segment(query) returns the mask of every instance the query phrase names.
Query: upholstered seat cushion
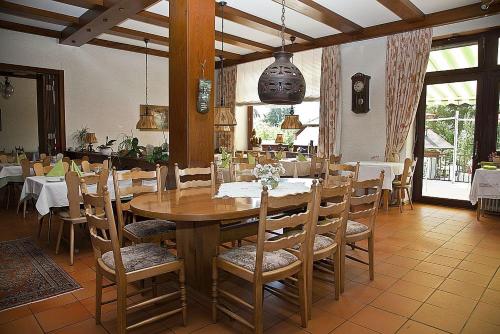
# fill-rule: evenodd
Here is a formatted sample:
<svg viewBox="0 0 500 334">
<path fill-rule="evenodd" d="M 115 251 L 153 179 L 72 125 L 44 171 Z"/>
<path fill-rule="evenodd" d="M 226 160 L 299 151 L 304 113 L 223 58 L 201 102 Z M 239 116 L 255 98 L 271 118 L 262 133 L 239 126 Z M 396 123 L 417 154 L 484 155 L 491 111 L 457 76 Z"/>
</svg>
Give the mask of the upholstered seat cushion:
<svg viewBox="0 0 500 334">
<path fill-rule="evenodd" d="M 219 255 L 219 258 L 250 271 L 255 271 L 256 245 L 246 245 L 241 247 L 233 248 Z M 299 260 L 296 256 L 284 250 L 277 250 L 279 251 L 268 252 L 264 252 L 263 257 L 263 271 L 265 272 L 274 270 L 285 267 Z"/>
<path fill-rule="evenodd" d="M 156 244 L 148 243 L 142 243 L 140 244 L 124 247 L 120 249 L 123 264 L 126 272 L 131 272 L 167 263 L 175 261 L 176 257 L 170 253 L 164 248 Z M 115 264 L 112 250 L 103 254 L 102 257 L 103 262 L 110 268 L 115 269 Z"/>
<path fill-rule="evenodd" d="M 173 231 L 176 229 L 175 223 L 163 220 L 145 220 L 143 221 L 139 221 L 125 225 L 124 229 L 128 232 L 135 236 L 139 238 L 149 237 L 155 235 Z"/>
<path fill-rule="evenodd" d="M 346 235 L 352 235 L 364 232 L 368 230 L 368 227 L 364 224 L 356 222 L 357 221 L 348 220 L 347 224 Z"/>
<path fill-rule="evenodd" d="M 314 244 L 314 251 L 318 251 L 328 247 L 334 244 L 335 242 L 332 238 L 322 235 L 317 234 L 315 237 Z"/>
</svg>

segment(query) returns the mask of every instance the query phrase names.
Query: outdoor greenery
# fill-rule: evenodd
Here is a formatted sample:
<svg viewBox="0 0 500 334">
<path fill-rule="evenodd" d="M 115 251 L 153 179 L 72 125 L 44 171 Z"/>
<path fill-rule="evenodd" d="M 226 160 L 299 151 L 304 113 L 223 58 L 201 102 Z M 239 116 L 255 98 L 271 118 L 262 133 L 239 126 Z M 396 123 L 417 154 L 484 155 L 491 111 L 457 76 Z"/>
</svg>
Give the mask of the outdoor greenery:
<svg viewBox="0 0 500 334">
<path fill-rule="evenodd" d="M 288 145 L 292 144 L 295 138 L 293 130 L 281 130 L 281 124 L 285 117 L 285 115 L 289 114 L 289 107 L 281 107 L 273 108 L 267 113 L 263 115 L 256 111 L 254 111 L 254 117 L 261 120 L 260 122 L 256 122 L 255 127 L 257 137 L 261 137 L 265 141 L 270 141 L 274 142 L 277 134 L 282 133 L 284 136 L 284 144 Z"/>
</svg>

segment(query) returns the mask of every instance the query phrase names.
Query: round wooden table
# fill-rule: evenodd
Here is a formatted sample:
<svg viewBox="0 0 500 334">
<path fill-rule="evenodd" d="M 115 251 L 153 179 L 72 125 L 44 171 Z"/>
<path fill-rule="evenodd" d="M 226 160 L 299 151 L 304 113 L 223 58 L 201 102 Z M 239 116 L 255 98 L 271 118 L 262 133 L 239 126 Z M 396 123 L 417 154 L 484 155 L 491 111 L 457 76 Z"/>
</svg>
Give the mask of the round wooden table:
<svg viewBox="0 0 500 334">
<path fill-rule="evenodd" d="M 178 256 L 184 259 L 186 272 L 186 283 L 192 288 L 208 296 L 211 284 L 211 260 L 216 254 L 219 243 L 221 223 L 228 220 L 242 220 L 258 216 L 260 204 L 260 198 L 214 198 L 217 189 L 209 188 L 195 188 L 182 190 L 170 190 L 163 192 L 160 201 L 155 193 L 138 196 L 131 201 L 131 210 L 138 215 L 150 218 L 158 218 L 176 222 L 176 245 Z"/>
</svg>

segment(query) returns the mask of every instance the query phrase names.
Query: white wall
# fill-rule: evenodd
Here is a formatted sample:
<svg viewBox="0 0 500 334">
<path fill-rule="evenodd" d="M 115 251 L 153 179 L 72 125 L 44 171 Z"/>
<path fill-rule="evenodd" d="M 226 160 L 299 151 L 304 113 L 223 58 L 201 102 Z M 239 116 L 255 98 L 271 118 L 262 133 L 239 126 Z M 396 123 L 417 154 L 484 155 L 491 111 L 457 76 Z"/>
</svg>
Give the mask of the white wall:
<svg viewBox="0 0 500 334">
<path fill-rule="evenodd" d="M 31 152 L 38 151 L 38 144 L 37 97 L 36 79 L 10 77 L 9 79 L 15 90 L 13 95 L 7 99 L 0 95 L 0 104 L 2 127 L 0 131 L 0 149 L 9 152 L 20 146 L 24 148 L 26 152 Z M 0 77 L 0 80 L 4 81 L 4 77 Z"/>
<path fill-rule="evenodd" d="M 65 81 L 66 129 L 67 147 L 74 146 L 71 140 L 72 133 L 83 126 L 88 126 L 97 136 L 99 143 L 103 143 L 107 134 L 111 139 L 118 139 L 122 133 L 130 133 L 131 129 L 142 145 L 150 144 L 157 145 L 164 140 L 161 132 L 140 131 L 135 129 L 139 114 L 139 105 L 145 103 L 145 56 L 141 54 L 88 45 L 77 48 L 59 44 L 56 39 L 32 35 L 0 29 L 0 38 L 3 46 L 0 53 L 0 62 L 21 65 L 64 70 Z M 168 105 L 169 97 L 168 58 L 149 56 L 149 104 Z"/>
</svg>

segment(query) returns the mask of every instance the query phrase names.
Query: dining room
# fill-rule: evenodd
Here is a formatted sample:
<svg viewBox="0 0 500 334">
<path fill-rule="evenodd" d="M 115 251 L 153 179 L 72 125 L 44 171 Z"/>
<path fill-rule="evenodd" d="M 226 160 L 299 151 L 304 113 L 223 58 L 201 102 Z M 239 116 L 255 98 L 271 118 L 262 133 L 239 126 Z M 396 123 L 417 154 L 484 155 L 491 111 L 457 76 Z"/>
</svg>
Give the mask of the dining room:
<svg viewBox="0 0 500 334">
<path fill-rule="evenodd" d="M 500 2 L 493 0 L 340 0 L 0 0 L 0 334 L 183 333 L 500 333 Z"/>
</svg>

